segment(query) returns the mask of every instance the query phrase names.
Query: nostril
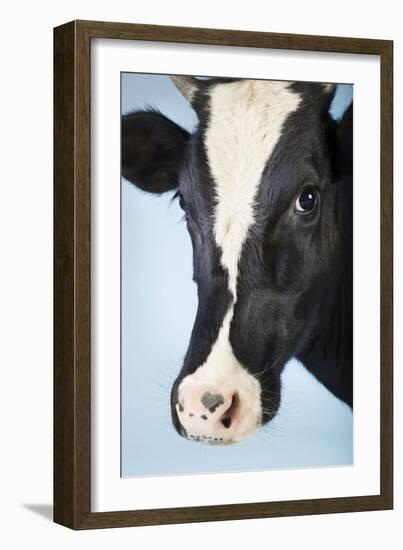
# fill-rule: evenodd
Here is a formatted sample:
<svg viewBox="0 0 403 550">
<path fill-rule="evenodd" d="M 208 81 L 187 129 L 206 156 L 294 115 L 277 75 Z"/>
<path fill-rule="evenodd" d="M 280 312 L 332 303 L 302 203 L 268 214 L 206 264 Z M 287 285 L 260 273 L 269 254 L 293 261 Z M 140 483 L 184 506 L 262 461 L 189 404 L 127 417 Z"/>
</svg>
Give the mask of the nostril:
<svg viewBox="0 0 403 550">
<path fill-rule="evenodd" d="M 232 397 L 231 402 L 229 406 L 223 414 L 221 420 L 222 425 L 227 429 L 229 429 L 231 425 L 239 405 L 239 398 L 238 394 L 234 394 Z"/>
<path fill-rule="evenodd" d="M 229 418 L 225 418 L 221 420 L 221 422 L 226 429 L 230 428 L 231 424 L 231 419 Z"/>
</svg>

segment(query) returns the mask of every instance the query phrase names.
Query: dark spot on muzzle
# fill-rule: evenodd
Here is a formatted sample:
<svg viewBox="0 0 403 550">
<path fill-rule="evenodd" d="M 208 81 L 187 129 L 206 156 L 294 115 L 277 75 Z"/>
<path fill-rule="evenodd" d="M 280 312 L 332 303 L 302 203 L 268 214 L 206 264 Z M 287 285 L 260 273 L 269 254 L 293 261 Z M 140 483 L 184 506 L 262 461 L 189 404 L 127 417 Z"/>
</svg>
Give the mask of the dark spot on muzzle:
<svg viewBox="0 0 403 550">
<path fill-rule="evenodd" d="M 206 408 L 211 412 L 209 413 L 214 413 L 217 407 L 218 407 L 224 403 L 224 399 L 222 395 L 220 394 L 212 394 L 209 392 L 207 392 L 202 395 L 201 401 L 205 408 Z"/>
</svg>

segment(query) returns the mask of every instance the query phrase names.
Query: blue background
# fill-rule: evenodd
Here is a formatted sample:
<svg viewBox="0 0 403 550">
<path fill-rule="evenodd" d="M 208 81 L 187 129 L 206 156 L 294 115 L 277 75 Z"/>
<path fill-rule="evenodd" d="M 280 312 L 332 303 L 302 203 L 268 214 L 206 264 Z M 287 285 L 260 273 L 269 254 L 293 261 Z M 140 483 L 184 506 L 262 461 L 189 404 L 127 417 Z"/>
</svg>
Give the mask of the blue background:
<svg viewBox="0 0 403 550">
<path fill-rule="evenodd" d="M 353 459 L 353 418 L 350 409 L 331 394 L 296 360 L 290 360 L 284 371 L 282 402 L 278 415 L 273 421 L 255 434 L 235 445 L 226 447 L 208 446 L 185 440 L 177 434 L 171 424 L 169 399 L 171 385 L 180 369 L 190 336 L 197 305 L 196 287 L 192 281 L 192 252 L 190 240 L 182 219 L 183 214 L 169 194 L 159 197 L 147 195 L 122 178 L 122 476 L 138 476 L 330 466 L 351 464 Z M 190 131 L 197 125 L 196 115 L 166 76 L 122 73 L 122 113 L 151 105 Z M 352 98 L 352 85 L 339 85 L 331 109 L 332 116 L 339 118 Z"/>
</svg>

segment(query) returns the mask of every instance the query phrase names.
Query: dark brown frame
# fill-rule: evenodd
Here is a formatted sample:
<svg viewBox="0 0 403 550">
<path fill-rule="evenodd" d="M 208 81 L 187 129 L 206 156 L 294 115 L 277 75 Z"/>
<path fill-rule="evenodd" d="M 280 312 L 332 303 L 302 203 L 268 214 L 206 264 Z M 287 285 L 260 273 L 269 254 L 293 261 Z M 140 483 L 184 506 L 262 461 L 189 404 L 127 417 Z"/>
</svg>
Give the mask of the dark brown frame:
<svg viewBox="0 0 403 550">
<path fill-rule="evenodd" d="M 86 21 L 73 21 L 54 29 L 54 350 L 54 521 L 74 529 L 83 529 L 238 519 L 391 509 L 393 505 L 393 340 L 392 218 L 393 186 L 393 42 L 384 40 L 283 34 Z M 91 208 L 90 185 L 90 46 L 92 38 L 104 38 L 315 51 L 378 55 L 381 61 L 381 356 L 381 487 L 379 495 L 258 503 L 92 513 L 90 505 L 91 460 L 90 341 L 91 324 L 90 307 L 90 230 Z"/>
</svg>

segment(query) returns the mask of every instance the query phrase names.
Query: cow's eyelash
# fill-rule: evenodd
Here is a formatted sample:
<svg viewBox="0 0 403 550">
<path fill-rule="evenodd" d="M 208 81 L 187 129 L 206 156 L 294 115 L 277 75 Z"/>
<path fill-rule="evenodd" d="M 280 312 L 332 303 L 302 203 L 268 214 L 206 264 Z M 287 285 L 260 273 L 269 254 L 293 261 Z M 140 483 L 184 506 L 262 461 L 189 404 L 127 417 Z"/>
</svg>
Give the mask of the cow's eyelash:
<svg viewBox="0 0 403 550">
<path fill-rule="evenodd" d="M 172 199 L 173 200 L 178 199 L 178 202 L 181 209 L 185 212 L 186 212 L 186 204 L 182 194 L 178 191 L 176 191 Z"/>
<path fill-rule="evenodd" d="M 180 192 L 179 191 L 175 191 L 175 192 L 172 197 L 171 200 L 171 202 L 174 202 L 175 200 L 179 200 L 182 196 Z"/>
<path fill-rule="evenodd" d="M 184 200 L 183 197 L 179 191 L 176 191 L 172 198 L 172 202 L 173 201 L 177 199 L 180 207 L 183 212 L 183 216 L 181 218 L 181 222 L 185 222 L 188 223 L 189 219 L 189 214 L 186 208 L 186 205 Z"/>
</svg>

